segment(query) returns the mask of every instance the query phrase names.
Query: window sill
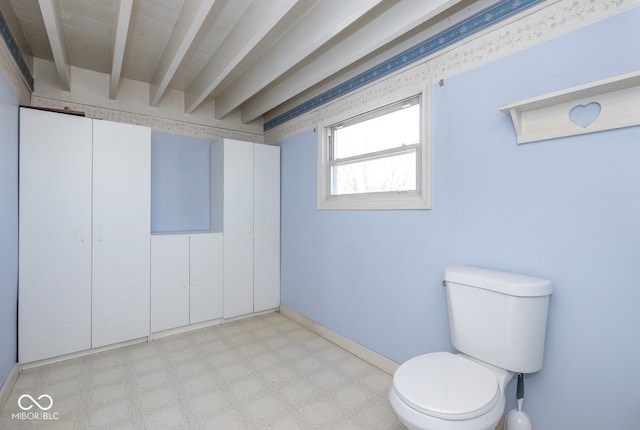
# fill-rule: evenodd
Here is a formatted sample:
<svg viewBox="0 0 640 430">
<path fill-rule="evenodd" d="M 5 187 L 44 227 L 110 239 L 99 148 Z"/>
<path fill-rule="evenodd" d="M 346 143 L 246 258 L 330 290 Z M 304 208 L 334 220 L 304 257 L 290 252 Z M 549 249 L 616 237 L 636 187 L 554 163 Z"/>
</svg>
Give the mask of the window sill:
<svg viewBox="0 0 640 430">
<path fill-rule="evenodd" d="M 429 198 L 414 191 L 415 192 L 399 192 L 350 195 L 333 196 L 318 200 L 318 209 L 323 210 L 422 210 L 431 209 Z"/>
</svg>

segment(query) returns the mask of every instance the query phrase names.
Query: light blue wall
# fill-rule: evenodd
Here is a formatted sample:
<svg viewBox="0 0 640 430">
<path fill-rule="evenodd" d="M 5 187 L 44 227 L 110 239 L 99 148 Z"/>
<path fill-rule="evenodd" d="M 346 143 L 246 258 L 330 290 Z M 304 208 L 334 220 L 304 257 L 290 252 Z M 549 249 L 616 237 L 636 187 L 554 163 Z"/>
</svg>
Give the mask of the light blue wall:
<svg viewBox="0 0 640 430">
<path fill-rule="evenodd" d="M 151 149 L 151 228 L 153 232 L 180 231 L 207 231 L 211 229 L 210 198 L 210 148 L 212 141 L 207 139 L 176 135 L 153 131 Z"/>
<path fill-rule="evenodd" d="M 443 268 L 449 264 L 466 264 L 551 278 L 555 289 L 551 301 L 544 369 L 526 378 L 525 408 L 533 418 L 536 429 L 570 429 L 637 428 L 640 421 L 640 394 L 636 369 L 640 359 L 640 287 L 640 126 L 517 146 L 511 120 L 496 110 L 503 104 L 640 69 L 640 8 L 445 80 L 444 86 L 433 85 L 433 210 L 427 211 L 316 211 L 316 133 L 308 131 L 282 141 L 282 304 L 400 363 L 417 354 L 449 349 L 445 292 L 441 284 Z M 514 407 L 515 386 L 509 385 L 507 409 Z"/>
<path fill-rule="evenodd" d="M 0 388 L 17 360 L 17 293 L 18 271 L 18 119 L 19 98 L 4 76 L 0 72 Z"/>
</svg>

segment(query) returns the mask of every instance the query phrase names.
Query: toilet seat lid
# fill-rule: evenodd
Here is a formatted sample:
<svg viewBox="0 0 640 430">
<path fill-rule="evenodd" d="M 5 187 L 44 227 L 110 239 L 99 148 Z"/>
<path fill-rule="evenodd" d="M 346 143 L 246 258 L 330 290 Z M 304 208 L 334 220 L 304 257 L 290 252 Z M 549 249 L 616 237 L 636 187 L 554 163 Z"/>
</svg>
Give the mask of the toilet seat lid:
<svg viewBox="0 0 640 430">
<path fill-rule="evenodd" d="M 452 420 L 470 419 L 481 415 L 493 408 L 500 398 L 500 391 L 496 375 L 489 369 L 469 359 L 446 352 L 437 352 L 412 358 L 400 366 L 396 371 L 393 378 L 393 388 L 401 399 L 410 407 L 431 416 Z"/>
</svg>

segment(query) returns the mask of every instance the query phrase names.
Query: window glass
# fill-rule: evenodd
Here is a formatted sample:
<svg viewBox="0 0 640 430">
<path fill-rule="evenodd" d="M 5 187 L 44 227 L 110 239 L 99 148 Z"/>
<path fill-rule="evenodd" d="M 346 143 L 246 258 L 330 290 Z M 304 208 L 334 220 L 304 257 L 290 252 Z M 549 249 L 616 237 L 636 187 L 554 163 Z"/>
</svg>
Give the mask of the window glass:
<svg viewBox="0 0 640 430">
<path fill-rule="evenodd" d="M 364 117 L 362 121 L 351 124 L 339 124 L 333 127 L 333 159 L 341 159 L 398 147 L 418 144 L 420 140 L 420 109 L 418 97 L 405 101 L 400 104 L 395 104 L 389 108 L 374 112 L 379 115 L 371 118 Z"/>
<path fill-rule="evenodd" d="M 416 149 L 410 152 L 386 157 L 332 166 L 332 195 L 338 195 L 360 193 L 385 192 L 397 191 L 416 190 Z"/>
<path fill-rule="evenodd" d="M 430 177 L 429 166 L 430 146 L 426 100 L 430 100 L 427 89 L 418 94 L 396 101 L 390 100 L 386 105 L 365 111 L 343 120 L 318 126 L 318 209 L 430 209 Z"/>
</svg>

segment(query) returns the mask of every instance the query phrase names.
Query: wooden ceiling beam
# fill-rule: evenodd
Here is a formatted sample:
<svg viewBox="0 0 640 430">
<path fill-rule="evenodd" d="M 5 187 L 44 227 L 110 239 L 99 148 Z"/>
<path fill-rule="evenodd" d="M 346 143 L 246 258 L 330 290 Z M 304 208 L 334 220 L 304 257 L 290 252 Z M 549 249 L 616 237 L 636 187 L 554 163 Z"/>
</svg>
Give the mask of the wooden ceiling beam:
<svg viewBox="0 0 640 430">
<path fill-rule="evenodd" d="M 157 106 L 183 60 L 211 10 L 216 0 L 189 0 L 184 2 L 180 15 L 165 49 L 154 78 L 151 83 L 150 100 L 151 106 Z"/>
<path fill-rule="evenodd" d="M 64 40 L 64 31 L 60 16 L 60 6 L 58 0 L 38 0 L 39 5 L 52 53 L 62 89 L 66 91 L 70 91 L 70 66 L 67 59 L 67 55 Z"/>
<path fill-rule="evenodd" d="M 237 67 L 256 46 L 296 4 L 298 0 L 278 0 L 266 1 L 258 0 L 251 4 L 232 31 L 228 35 L 219 49 L 213 55 L 200 73 L 185 92 L 185 113 L 191 113 L 203 103 L 226 77 Z"/>
<path fill-rule="evenodd" d="M 119 0 L 118 5 L 116 21 L 112 63 L 112 68 L 110 77 L 109 94 L 109 98 L 113 100 L 116 98 L 120 80 L 127 38 L 132 11 L 133 0 Z"/>
<path fill-rule="evenodd" d="M 236 80 L 215 99 L 215 118 L 220 119 L 236 109 L 243 103 L 345 29 L 381 2 L 381 0 L 320 0 L 288 30 L 276 44 L 266 51 L 254 65 Z"/>
<path fill-rule="evenodd" d="M 354 31 L 347 37 L 334 44 L 319 55 L 298 68 L 284 80 L 271 86 L 253 97 L 242 105 L 241 118 L 243 123 L 248 123 L 260 117 L 265 113 L 292 98 L 379 48 L 390 42 L 456 4 L 462 0 L 435 0 L 428 2 L 421 0 L 402 0 L 383 10 L 369 21 L 366 26 L 362 26 Z"/>
</svg>

